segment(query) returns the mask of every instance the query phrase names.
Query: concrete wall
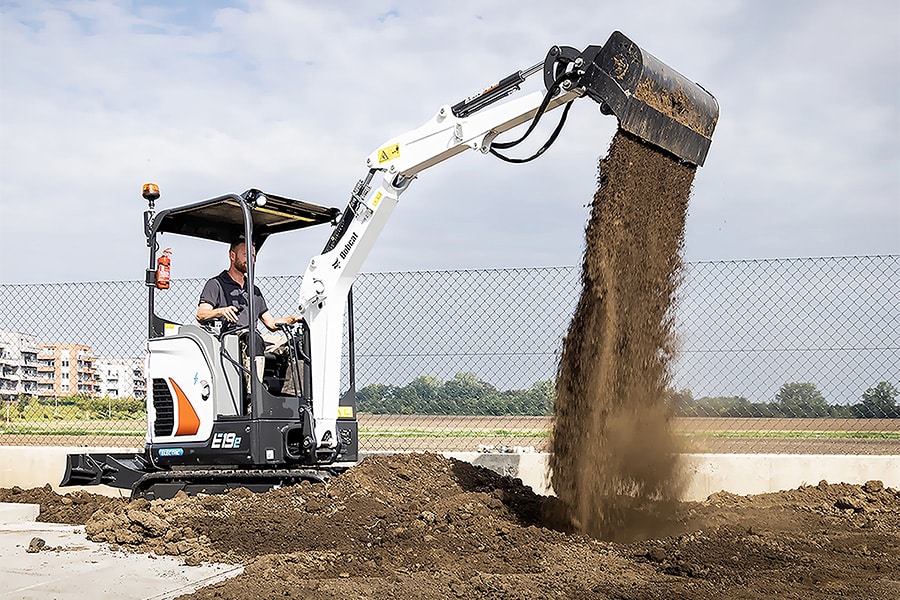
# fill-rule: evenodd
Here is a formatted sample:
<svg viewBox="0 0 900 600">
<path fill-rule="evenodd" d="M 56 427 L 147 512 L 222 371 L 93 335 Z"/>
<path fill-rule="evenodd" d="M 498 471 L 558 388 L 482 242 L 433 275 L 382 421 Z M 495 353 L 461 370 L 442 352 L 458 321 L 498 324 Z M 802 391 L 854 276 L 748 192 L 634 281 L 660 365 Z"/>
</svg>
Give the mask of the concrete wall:
<svg viewBox="0 0 900 600">
<path fill-rule="evenodd" d="M 65 473 L 66 457 L 68 453 L 90 453 L 109 452 L 113 453 L 139 452 L 143 450 L 134 449 L 86 447 L 42 447 L 0 446 L 0 487 L 5 488 L 18 486 L 25 489 L 44 486 L 49 483 L 58 493 L 66 493 L 83 489 L 95 493 L 116 496 L 129 496 L 128 492 L 105 486 L 80 487 L 76 486 L 63 488 L 58 486 Z"/>
<path fill-rule="evenodd" d="M 833 483 L 846 483 L 861 484 L 874 479 L 881 480 L 886 486 L 900 488 L 900 456 L 744 454 L 689 454 L 683 456 L 685 473 L 690 479 L 683 495 L 683 500 L 701 500 L 718 491 L 726 491 L 741 495 L 757 494 L 797 488 L 802 485 L 814 485 L 823 480 Z M 552 493 L 547 474 L 547 454 L 502 454 L 448 453 L 448 455 L 490 468 L 502 474 L 517 477 L 539 493 Z"/>
<path fill-rule="evenodd" d="M 885 486 L 900 488 L 900 456 L 866 455 L 826 455 L 693 454 L 684 456 L 684 464 L 690 480 L 684 495 L 684 500 L 701 500 L 718 491 L 726 491 L 742 495 L 763 493 L 796 488 L 804 484 L 813 485 L 823 480 L 833 483 L 849 483 L 860 484 L 873 479 L 881 480 Z M 0 488 L 18 486 L 24 488 L 40 487 L 48 483 L 60 493 L 84 489 L 96 493 L 127 496 L 127 492 L 104 486 L 59 488 L 58 484 L 63 477 L 67 453 L 111 452 L 122 453 L 130 450 L 101 448 L 19 447 L 0 446 Z M 539 493 L 551 493 L 546 471 L 547 455 L 540 453 L 506 454 L 490 453 L 444 453 L 449 456 L 491 469 L 501 474 L 519 478 Z"/>
</svg>

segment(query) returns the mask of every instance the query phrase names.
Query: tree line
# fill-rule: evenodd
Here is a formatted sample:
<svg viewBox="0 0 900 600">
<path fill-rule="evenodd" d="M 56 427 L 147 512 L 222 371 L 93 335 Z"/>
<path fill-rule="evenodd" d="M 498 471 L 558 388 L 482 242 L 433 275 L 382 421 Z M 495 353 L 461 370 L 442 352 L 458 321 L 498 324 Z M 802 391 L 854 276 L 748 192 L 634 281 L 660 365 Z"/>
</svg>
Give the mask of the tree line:
<svg viewBox="0 0 900 600">
<path fill-rule="evenodd" d="M 471 372 L 461 372 L 445 382 L 434 376 L 421 376 L 404 386 L 369 384 L 356 392 L 358 412 L 374 414 L 480 415 L 551 416 L 555 400 L 555 386 L 552 380 L 538 381 L 528 389 L 500 391 Z M 813 383 L 784 383 L 771 402 L 753 402 L 742 396 L 694 398 L 690 390 L 669 390 L 667 399 L 674 415 L 684 417 L 831 418 L 900 418 L 900 407 L 896 406 L 900 390 L 890 382 L 881 382 L 863 392 L 858 403 L 849 405 L 830 404 Z"/>
<path fill-rule="evenodd" d="M 404 386 L 380 384 L 369 384 L 356 392 L 358 412 L 373 414 L 474 415 L 505 416 L 552 416 L 556 394 L 554 381 L 540 380 L 527 389 L 501 391 L 470 372 L 460 372 L 446 382 L 431 375 L 421 376 Z M 667 400 L 674 416 L 687 417 L 788 418 L 900 418 L 900 407 L 897 402 L 900 391 L 893 383 L 880 382 L 864 391 L 856 404 L 830 404 L 813 383 L 792 382 L 783 384 L 771 402 L 752 402 L 743 396 L 693 397 L 690 390 L 669 390 Z M 73 396 L 58 398 L 39 398 L 23 395 L 14 400 L 6 402 L 2 417 L 8 420 L 44 420 L 58 418 L 93 419 L 131 419 L 143 417 L 145 413 L 144 399 Z"/>
<path fill-rule="evenodd" d="M 452 379 L 445 381 L 431 375 L 421 376 L 404 386 L 397 386 L 381 384 L 370 384 L 357 391 L 357 411 L 373 414 L 504 415 L 541 416 L 552 414 L 555 397 L 555 385 L 549 380 L 536 382 L 529 389 L 500 391 L 490 384 L 481 380 L 472 372 L 459 372 Z"/>
<path fill-rule="evenodd" d="M 900 409 L 897 405 L 897 398 L 900 393 L 896 386 L 888 382 L 880 382 L 862 393 L 860 403 L 840 405 L 829 403 L 813 383 L 784 383 L 772 402 L 751 402 L 743 396 L 693 398 L 689 390 L 670 392 L 676 415 L 688 417 L 743 417 L 766 418 L 816 418 L 820 417 L 843 418 L 900 418 Z"/>
</svg>

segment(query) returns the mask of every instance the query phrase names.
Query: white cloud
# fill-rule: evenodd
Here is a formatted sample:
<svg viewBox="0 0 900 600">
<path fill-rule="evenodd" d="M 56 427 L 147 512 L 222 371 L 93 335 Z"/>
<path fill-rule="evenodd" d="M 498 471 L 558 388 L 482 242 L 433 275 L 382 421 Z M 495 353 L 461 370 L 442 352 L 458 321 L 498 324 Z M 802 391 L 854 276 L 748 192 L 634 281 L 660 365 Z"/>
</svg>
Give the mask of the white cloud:
<svg viewBox="0 0 900 600">
<path fill-rule="evenodd" d="M 687 259 L 714 259 L 900 252 L 900 8 L 893 2 L 867 2 L 864 10 L 833 2 L 567 2 L 548 10 L 546 2 L 436 2 L 322 3 L 263 0 L 233 4 L 101 2 L 96 1 L 5 3 L 0 11 L 0 273 L 2 282 L 138 279 L 147 259 L 141 227 L 140 184 L 153 179 L 163 187 L 162 207 L 255 187 L 342 207 L 356 179 L 365 174 L 364 158 L 383 141 L 424 122 L 437 110 L 542 59 L 549 46 L 602 44 L 613 29 L 620 29 L 665 62 L 713 91 L 723 111 L 707 165 L 698 172 L 687 235 Z M 513 167 L 480 155 L 461 156 L 424 173 L 402 200 L 364 269 L 389 270 L 579 264 L 586 208 L 594 189 L 597 160 L 607 147 L 616 124 L 585 101 L 572 110 L 567 128 L 547 155 L 529 165 Z M 309 242 L 270 244 L 259 260 L 266 274 L 303 272 L 308 256 L 322 247 L 328 231 L 309 231 Z M 219 267 L 217 251 L 186 245 L 177 255 L 180 276 L 202 276 Z"/>
</svg>

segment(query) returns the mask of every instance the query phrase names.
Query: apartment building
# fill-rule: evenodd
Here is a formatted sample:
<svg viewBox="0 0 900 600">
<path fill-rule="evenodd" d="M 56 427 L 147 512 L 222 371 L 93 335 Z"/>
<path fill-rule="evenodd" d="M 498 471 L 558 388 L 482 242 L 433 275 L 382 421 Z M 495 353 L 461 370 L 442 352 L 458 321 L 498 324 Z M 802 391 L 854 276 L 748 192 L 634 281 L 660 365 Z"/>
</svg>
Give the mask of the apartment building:
<svg viewBox="0 0 900 600">
<path fill-rule="evenodd" d="M 74 396 L 107 396 L 111 398 L 135 397 L 140 399 L 146 397 L 146 383 L 144 373 L 144 360 L 137 358 L 95 357 L 90 346 L 79 344 L 53 344 L 41 343 L 37 336 L 4 330 L 0 330 L 0 400 L 15 400 L 22 395 L 43 398 Z"/>
<path fill-rule="evenodd" d="M 40 368 L 40 363 L 39 359 L 40 347 L 36 336 L 14 332 L 0 330 L 0 399 L 7 400 L 14 400 L 20 395 L 35 395 L 39 394 Z"/>
<path fill-rule="evenodd" d="M 141 399 L 146 396 L 146 382 L 144 376 L 144 364 L 142 359 L 110 357 L 96 357 L 95 362 L 95 367 L 100 387 L 100 395 L 112 398 L 122 398 L 131 397 Z"/>
<path fill-rule="evenodd" d="M 101 386 L 94 365 L 95 360 L 91 347 L 77 344 L 40 344 L 40 352 L 37 358 L 40 364 L 38 368 L 41 375 L 41 381 L 37 395 L 62 397 L 73 395 L 95 396 L 100 393 Z"/>
</svg>

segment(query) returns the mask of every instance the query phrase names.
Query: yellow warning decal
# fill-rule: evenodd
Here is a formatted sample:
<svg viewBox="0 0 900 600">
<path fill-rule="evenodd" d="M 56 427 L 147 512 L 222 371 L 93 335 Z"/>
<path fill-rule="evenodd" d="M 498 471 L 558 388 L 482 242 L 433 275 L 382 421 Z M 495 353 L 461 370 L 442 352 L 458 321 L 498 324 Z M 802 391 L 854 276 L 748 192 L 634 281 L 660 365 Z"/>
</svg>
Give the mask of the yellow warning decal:
<svg viewBox="0 0 900 600">
<path fill-rule="evenodd" d="M 169 336 L 177 334 L 177 326 L 173 323 L 164 323 L 164 336 Z"/>
<path fill-rule="evenodd" d="M 381 164 L 400 157 L 400 148 L 398 143 L 395 144 L 379 149 L 377 153 L 378 155 L 378 160 L 379 164 Z"/>
<path fill-rule="evenodd" d="M 377 207 L 381 200 L 383 196 L 383 193 L 380 189 L 374 196 L 371 202 L 371 204 L 372 208 L 373 208 Z"/>
<path fill-rule="evenodd" d="M 338 418 L 353 418 L 353 406 L 338 406 Z"/>
</svg>

